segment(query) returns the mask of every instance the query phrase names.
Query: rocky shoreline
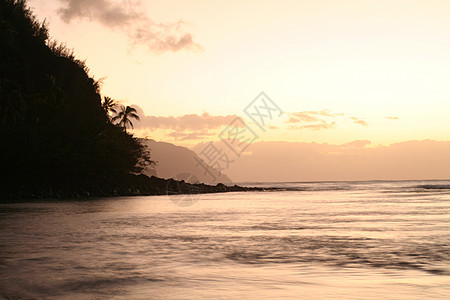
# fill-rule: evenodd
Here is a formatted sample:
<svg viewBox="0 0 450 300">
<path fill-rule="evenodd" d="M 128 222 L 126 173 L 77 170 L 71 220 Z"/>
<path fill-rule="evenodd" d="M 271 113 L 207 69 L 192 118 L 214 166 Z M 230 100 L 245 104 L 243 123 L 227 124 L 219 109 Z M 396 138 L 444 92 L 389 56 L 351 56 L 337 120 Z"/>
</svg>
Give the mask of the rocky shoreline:
<svg viewBox="0 0 450 300">
<path fill-rule="evenodd" d="M 164 179 L 153 176 L 149 177 L 143 174 L 135 175 L 130 174 L 119 178 L 99 180 L 88 180 L 81 182 L 73 182 L 56 185 L 23 185 L 12 188 L 0 190 L 0 202 L 9 202 L 38 199 L 78 199 L 96 197 L 144 196 L 159 195 L 193 194 L 216 193 L 231 192 L 254 191 L 263 191 L 268 189 L 253 187 L 244 187 L 236 185 L 228 186 L 220 183 L 216 185 L 198 184 L 192 184 L 172 179 Z"/>
</svg>

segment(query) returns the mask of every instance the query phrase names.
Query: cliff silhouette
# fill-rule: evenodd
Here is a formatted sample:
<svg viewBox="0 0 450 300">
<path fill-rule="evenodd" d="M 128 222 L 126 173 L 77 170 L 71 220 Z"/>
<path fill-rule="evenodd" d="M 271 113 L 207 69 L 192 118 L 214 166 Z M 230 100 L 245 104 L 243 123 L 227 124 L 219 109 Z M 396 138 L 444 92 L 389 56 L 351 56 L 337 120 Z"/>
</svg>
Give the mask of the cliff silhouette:
<svg viewBox="0 0 450 300">
<path fill-rule="evenodd" d="M 48 31 L 44 23 L 38 21 L 27 7 L 25 0 L 0 0 L 0 162 L 3 172 L 0 184 L 0 200 L 31 198 L 58 198 L 96 196 L 149 195 L 169 193 L 181 193 L 191 190 L 188 183 L 173 184 L 174 180 L 166 180 L 139 174 L 142 170 L 152 164 L 149 151 L 146 146 L 126 131 L 126 126 L 130 124 L 129 116 L 139 119 L 131 107 L 124 107 L 119 112 L 120 120 L 113 124 L 108 113 L 108 97 L 104 97 L 104 103 L 100 92 L 100 83 L 90 76 L 88 67 L 63 45 L 49 39 Z M 198 185 L 197 193 L 234 190 L 223 185 L 212 186 Z"/>
<path fill-rule="evenodd" d="M 183 173 L 192 174 L 195 181 L 187 181 L 190 183 L 196 183 L 196 181 L 207 184 L 215 184 L 219 183 L 228 184 L 232 182 L 230 178 L 218 170 L 211 166 L 208 166 L 206 170 L 200 166 L 199 161 L 201 160 L 195 152 L 185 147 L 179 146 L 169 143 L 157 141 L 150 139 L 141 139 L 141 143 L 151 149 L 152 158 L 157 164 L 147 166 L 142 173 L 151 176 L 152 175 L 167 179 L 172 178 L 176 178 L 178 174 Z M 202 162 L 202 165 L 206 164 L 206 162 Z"/>
</svg>

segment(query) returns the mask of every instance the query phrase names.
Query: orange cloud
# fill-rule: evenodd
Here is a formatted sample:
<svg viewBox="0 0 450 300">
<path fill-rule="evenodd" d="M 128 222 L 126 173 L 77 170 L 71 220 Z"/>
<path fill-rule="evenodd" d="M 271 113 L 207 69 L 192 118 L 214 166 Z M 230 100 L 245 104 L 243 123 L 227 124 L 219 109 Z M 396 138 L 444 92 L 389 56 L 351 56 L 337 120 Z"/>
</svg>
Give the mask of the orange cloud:
<svg viewBox="0 0 450 300">
<path fill-rule="evenodd" d="M 349 118 L 353 120 L 353 123 L 363 126 L 367 127 L 368 125 L 368 123 L 367 122 L 356 117 L 351 117 Z"/>
<path fill-rule="evenodd" d="M 299 119 L 292 117 L 286 122 L 289 123 L 298 123 L 301 121 Z"/>
<path fill-rule="evenodd" d="M 386 117 L 385 118 L 385 119 L 392 120 L 398 120 L 401 118 L 392 116 L 388 116 Z"/>
<path fill-rule="evenodd" d="M 320 130 L 325 129 L 331 129 L 336 127 L 336 122 L 332 122 L 330 123 L 324 123 L 318 124 L 304 125 L 299 128 L 301 129 Z"/>
<path fill-rule="evenodd" d="M 314 115 L 318 115 L 328 117 L 334 117 L 340 115 L 344 115 L 339 113 L 340 114 L 333 113 L 329 110 L 328 109 L 324 109 L 321 111 L 306 111 L 305 113 L 311 114 Z"/>
<path fill-rule="evenodd" d="M 293 115 L 295 117 L 291 117 L 289 121 L 290 123 L 307 122 L 314 122 L 323 121 L 318 118 L 314 116 L 311 115 L 315 113 L 313 112 L 295 112 L 290 115 Z"/>
<path fill-rule="evenodd" d="M 295 112 L 288 114 L 291 117 L 285 122 L 289 124 L 306 123 L 312 123 L 300 126 L 291 126 L 287 128 L 296 130 L 300 129 L 317 130 L 331 129 L 337 127 L 337 121 L 330 121 L 330 119 L 347 118 L 353 120 L 353 123 L 363 126 L 368 126 L 367 122 L 359 118 L 353 116 L 349 116 L 343 113 L 334 113 L 329 110 L 324 109 L 320 111 L 309 111 Z"/>
<path fill-rule="evenodd" d="M 145 114 L 142 108 L 136 105 L 131 106 L 136 109 L 137 113 L 140 117 L 140 121 L 134 122 L 134 126 L 137 132 L 144 133 L 149 136 L 149 131 L 163 130 L 165 131 L 164 135 L 172 138 L 178 141 L 201 140 L 206 139 L 219 134 L 221 128 L 228 125 L 233 122 L 233 127 L 242 127 L 244 123 L 234 122 L 238 116 L 234 115 L 220 116 L 213 116 L 206 112 L 200 115 L 196 114 L 191 114 L 179 116 L 169 116 L 165 117 L 157 116 L 149 116 Z"/>
<path fill-rule="evenodd" d="M 169 132 L 171 133 L 166 134 L 166 136 L 171 137 L 178 141 L 193 141 L 204 140 L 216 134 L 216 132 L 201 131 L 195 132 L 184 132 L 186 131 L 181 132 L 175 131 Z"/>
<path fill-rule="evenodd" d="M 371 141 L 367 140 L 356 140 L 351 142 L 350 142 L 340 145 L 341 147 L 350 148 L 359 148 L 367 146 L 367 145 L 371 144 Z"/>
<path fill-rule="evenodd" d="M 145 114 L 141 107 L 133 105 L 140 117 L 141 121 L 135 124 L 136 129 L 149 129 L 153 130 L 158 129 L 168 129 L 180 131 L 196 131 L 218 129 L 229 124 L 238 117 L 237 115 L 217 116 L 213 116 L 206 112 L 200 115 L 196 114 L 191 114 L 179 116 L 169 116 L 165 117 L 157 116 L 149 116 Z"/>
<path fill-rule="evenodd" d="M 367 127 L 368 125 L 368 123 L 366 121 L 362 120 L 355 120 L 354 123 L 359 125 Z"/>
</svg>

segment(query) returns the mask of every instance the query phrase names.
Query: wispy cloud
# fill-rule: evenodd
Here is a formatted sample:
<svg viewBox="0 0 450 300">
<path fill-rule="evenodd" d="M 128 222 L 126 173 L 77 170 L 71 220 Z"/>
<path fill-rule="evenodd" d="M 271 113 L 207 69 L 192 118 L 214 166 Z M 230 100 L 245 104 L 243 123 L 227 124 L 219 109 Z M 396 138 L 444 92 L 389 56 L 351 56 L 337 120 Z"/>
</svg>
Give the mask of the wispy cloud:
<svg viewBox="0 0 450 300">
<path fill-rule="evenodd" d="M 68 23 L 76 19 L 87 19 L 93 22 L 97 22 L 107 27 L 122 30 L 129 37 L 133 44 L 139 44 L 147 46 L 153 52 L 176 51 L 183 49 L 201 50 L 203 48 L 194 41 L 192 34 L 187 32 L 183 28 L 184 22 L 180 21 L 172 23 L 157 23 L 145 14 L 141 1 L 121 1 L 121 2 L 102 0 L 60 0 L 63 6 L 58 11 L 62 20 Z"/>
<path fill-rule="evenodd" d="M 321 121 L 318 117 L 314 116 L 314 112 L 295 112 L 291 114 L 293 116 L 289 119 L 289 123 L 312 122 L 316 122 Z"/>
<path fill-rule="evenodd" d="M 385 119 L 392 120 L 399 120 L 400 118 L 399 117 L 391 116 L 386 116 Z"/>
<path fill-rule="evenodd" d="M 133 105 L 141 119 L 141 121 L 136 124 L 136 128 L 161 129 L 171 129 L 179 131 L 194 130 L 217 129 L 230 123 L 237 117 L 236 115 L 218 116 L 213 116 L 206 112 L 200 115 L 198 114 L 190 114 L 179 116 L 149 116 L 145 114 L 142 108 L 136 105 Z"/>
<path fill-rule="evenodd" d="M 200 130 L 202 131 L 184 131 L 180 132 L 176 131 L 172 131 L 167 134 L 167 136 L 172 138 L 178 141 L 194 141 L 205 140 L 209 138 L 215 134 L 215 132 L 213 132 L 205 130 Z"/>
<path fill-rule="evenodd" d="M 323 123 L 317 124 L 313 124 L 300 126 L 300 129 L 319 130 L 335 128 L 336 126 L 336 122 L 327 123 L 325 122 Z"/>
<path fill-rule="evenodd" d="M 365 121 L 356 117 L 350 117 L 351 120 L 353 120 L 353 123 L 366 127 L 368 126 L 368 123 Z"/>
<path fill-rule="evenodd" d="M 343 144 L 340 145 L 340 147 L 345 148 L 361 148 L 366 147 L 366 146 L 371 144 L 371 141 L 369 140 L 357 140 Z"/>
<path fill-rule="evenodd" d="M 206 112 L 200 115 L 198 114 L 190 114 L 179 116 L 146 116 L 141 106 L 133 105 L 140 117 L 140 122 L 136 122 L 135 126 L 136 130 L 143 131 L 148 131 L 163 130 L 167 131 L 166 135 L 177 140 L 185 141 L 186 140 L 201 140 L 218 134 L 220 128 L 228 125 L 238 117 L 236 115 L 214 116 Z"/>
<path fill-rule="evenodd" d="M 353 116 L 343 113 L 335 113 L 329 110 L 325 109 L 320 111 L 309 111 L 293 112 L 288 114 L 289 118 L 285 123 L 292 124 L 296 124 L 291 126 L 288 128 L 296 130 L 300 129 L 317 130 L 323 130 L 336 128 L 338 119 L 350 120 L 354 123 L 363 126 L 368 126 L 368 123 L 364 120 L 357 117 Z"/>
</svg>

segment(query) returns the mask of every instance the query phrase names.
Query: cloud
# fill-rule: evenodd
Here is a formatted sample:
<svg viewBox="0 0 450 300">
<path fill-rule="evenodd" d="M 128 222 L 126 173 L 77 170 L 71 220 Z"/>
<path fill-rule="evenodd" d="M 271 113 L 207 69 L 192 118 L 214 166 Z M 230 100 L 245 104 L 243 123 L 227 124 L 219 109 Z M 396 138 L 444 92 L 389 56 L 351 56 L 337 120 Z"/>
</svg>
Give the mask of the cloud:
<svg viewBox="0 0 450 300">
<path fill-rule="evenodd" d="M 286 121 L 289 124 L 300 124 L 298 125 L 294 125 L 289 127 L 289 129 L 297 130 L 301 129 L 316 130 L 320 130 L 333 128 L 336 126 L 336 122 L 332 122 L 327 120 L 336 116 L 328 110 L 323 110 L 321 111 L 310 111 L 294 112 L 287 115 L 291 117 Z M 305 123 L 305 125 L 299 125 Z"/>
<path fill-rule="evenodd" d="M 290 123 L 309 122 L 314 122 L 321 121 L 318 117 L 314 116 L 313 117 L 314 112 L 295 112 L 291 114 L 292 116 L 288 122 Z"/>
<path fill-rule="evenodd" d="M 307 111 L 305 112 L 311 114 L 316 115 L 328 117 L 334 117 L 339 115 L 343 115 L 344 114 L 339 114 L 333 113 L 329 110 L 328 109 L 324 109 L 321 111 Z"/>
<path fill-rule="evenodd" d="M 140 117 L 140 122 L 135 122 L 135 129 L 138 131 L 145 132 L 159 130 L 163 130 L 168 131 L 165 135 L 180 141 L 205 139 L 212 136 L 219 134 L 222 127 L 227 126 L 239 117 L 235 115 L 219 116 L 213 116 L 206 112 L 200 115 L 196 114 L 190 114 L 179 116 L 149 116 L 145 114 L 142 108 L 136 105 L 131 106 L 136 109 L 137 113 Z M 238 125 L 241 123 L 233 123 Z"/>
<path fill-rule="evenodd" d="M 142 108 L 136 105 L 132 105 L 136 110 L 142 121 L 136 123 L 136 128 L 161 129 L 170 129 L 180 131 L 187 131 L 189 130 L 194 131 L 216 129 L 229 124 L 238 117 L 237 115 L 217 116 L 213 116 L 206 112 L 200 115 L 196 114 L 190 114 L 179 116 L 149 116 L 145 114 Z"/>
<path fill-rule="evenodd" d="M 316 124 L 306 125 L 300 126 L 300 130 L 301 129 L 317 130 L 330 129 L 335 128 L 336 126 L 336 122 L 332 122 L 330 123 L 326 123 Z"/>
<path fill-rule="evenodd" d="M 398 117 L 392 116 L 389 116 L 385 117 L 385 119 L 392 120 L 397 120 L 401 119 Z"/>
<path fill-rule="evenodd" d="M 97 21 L 107 26 L 120 26 L 129 25 L 134 20 L 145 19 L 145 16 L 135 10 L 133 5 L 128 7 L 127 9 L 120 4 L 105 0 L 60 0 L 65 6 L 59 9 L 58 11 L 63 21 L 68 22 L 78 18 L 87 18 L 94 21 Z M 136 7 L 140 3 L 135 3 Z"/>
<path fill-rule="evenodd" d="M 368 125 L 368 123 L 366 121 L 362 120 L 355 120 L 354 123 L 362 126 L 367 127 Z"/>
<path fill-rule="evenodd" d="M 370 140 L 356 140 L 351 142 L 350 142 L 340 145 L 341 147 L 346 148 L 362 148 L 372 143 L 371 142 Z"/>
<path fill-rule="evenodd" d="M 340 118 L 346 120 L 344 119 L 349 119 L 353 121 L 353 123 L 363 126 L 368 126 L 367 122 L 359 118 L 342 113 L 334 113 L 329 110 L 325 109 L 320 111 L 306 111 L 289 113 L 288 115 L 290 118 L 285 123 L 291 124 L 295 124 L 308 123 L 305 125 L 293 125 L 288 128 L 296 130 L 300 129 L 319 130 L 336 128 L 337 124 L 336 120 Z"/>
<path fill-rule="evenodd" d="M 173 51 L 175 52 L 184 49 L 201 50 L 203 48 L 193 40 L 192 34 L 186 32 L 182 29 L 184 22 L 180 21 L 173 23 L 158 23 L 154 21 L 144 13 L 141 1 L 125 1 L 119 2 L 103 0 L 60 0 L 63 6 L 58 11 L 62 20 L 68 23 L 76 19 L 87 19 L 93 22 L 97 22 L 107 27 L 114 29 L 120 29 L 128 35 L 133 44 L 138 44 L 147 46 L 150 50 L 156 52 Z"/>
<path fill-rule="evenodd" d="M 208 139 L 210 137 L 216 133 L 207 131 L 189 132 L 183 132 L 173 131 L 167 134 L 167 136 L 173 138 L 178 141 L 195 141 Z"/>
<path fill-rule="evenodd" d="M 351 120 L 353 120 L 353 123 L 366 127 L 368 126 L 368 123 L 365 121 L 356 117 L 350 117 Z"/>
</svg>

